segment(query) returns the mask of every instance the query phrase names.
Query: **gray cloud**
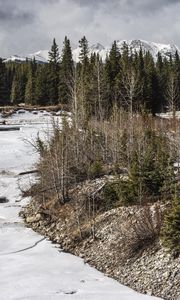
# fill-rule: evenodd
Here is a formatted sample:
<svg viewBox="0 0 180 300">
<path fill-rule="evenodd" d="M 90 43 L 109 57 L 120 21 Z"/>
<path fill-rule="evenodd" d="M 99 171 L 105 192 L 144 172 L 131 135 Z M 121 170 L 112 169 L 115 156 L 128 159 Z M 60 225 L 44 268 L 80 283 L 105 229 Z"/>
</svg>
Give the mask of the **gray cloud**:
<svg viewBox="0 0 180 300">
<path fill-rule="evenodd" d="M 126 8 L 133 9 L 137 9 L 144 13 L 144 10 L 148 9 L 153 10 L 161 9 L 170 5 L 174 5 L 175 4 L 180 3 L 180 0 L 136 0 L 137 1 L 131 0 L 110 0 L 112 1 L 106 0 L 90 0 L 92 1 L 86 0 L 73 0 L 74 3 L 77 3 L 82 6 L 86 6 L 90 7 L 95 6 L 102 6 L 100 5 L 105 4 L 109 7 L 120 7 L 126 9 Z"/>
<path fill-rule="evenodd" d="M 2 26 L 7 24 L 6 23 L 11 24 L 15 22 L 15 24 L 19 24 L 20 23 L 25 24 L 33 21 L 34 19 L 34 15 L 32 13 L 20 11 L 8 11 L 0 10 L 0 23 Z"/>
<path fill-rule="evenodd" d="M 115 39 L 126 39 L 140 38 L 165 43 L 175 43 L 180 46 L 180 21 L 179 17 L 180 5 L 180 0 L 97 0 L 18 0 L 0 0 L 0 24 L 1 28 L 0 35 L 0 56 L 4 57 L 11 54 L 20 54 L 33 52 L 42 49 L 46 49 L 50 47 L 53 37 L 55 37 L 60 45 L 66 34 L 75 44 L 85 34 L 91 43 L 100 42 L 104 44 L 109 44 Z"/>
</svg>

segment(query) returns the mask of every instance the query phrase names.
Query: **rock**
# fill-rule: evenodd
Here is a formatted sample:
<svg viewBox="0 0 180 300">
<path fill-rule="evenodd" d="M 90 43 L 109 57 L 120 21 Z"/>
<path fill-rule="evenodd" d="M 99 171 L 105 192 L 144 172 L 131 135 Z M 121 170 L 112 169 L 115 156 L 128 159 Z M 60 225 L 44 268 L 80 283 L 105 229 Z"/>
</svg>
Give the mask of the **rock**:
<svg viewBox="0 0 180 300">
<path fill-rule="evenodd" d="M 10 201 L 5 197 L 1 196 L 0 199 L 0 203 L 6 203 Z"/>
<path fill-rule="evenodd" d="M 34 216 L 30 216 L 26 217 L 26 222 L 29 223 L 35 223 L 40 221 L 42 217 L 41 218 L 41 214 L 37 213 L 39 214 L 37 214 Z"/>
<path fill-rule="evenodd" d="M 70 215 L 66 213 L 68 216 L 66 219 L 47 217 L 47 215 L 39 213 L 39 207 L 36 202 L 32 202 L 27 207 L 23 215 L 29 226 L 38 232 L 48 237 L 51 241 L 58 242 L 65 251 L 70 252 L 83 258 L 85 263 L 88 263 L 109 276 L 113 277 L 120 282 L 142 293 L 156 296 L 168 300 L 178 300 L 179 270 L 180 259 L 176 259 L 164 249 L 160 243 L 152 245 L 137 255 L 130 257 L 125 255 L 127 250 L 126 235 L 127 231 L 123 232 L 124 225 L 126 225 L 127 220 L 140 211 L 138 206 L 116 208 L 98 215 L 96 220 L 97 224 L 96 229 L 96 240 L 92 239 L 90 235 L 83 235 L 83 241 L 77 236 L 77 231 L 73 231 L 76 225 Z M 93 184 L 90 190 L 89 193 L 93 191 Z M 95 186 L 97 191 L 99 184 Z"/>
<path fill-rule="evenodd" d="M 33 223 L 35 219 L 35 217 L 26 217 L 26 223 Z"/>
<path fill-rule="evenodd" d="M 42 218 L 41 214 L 39 213 L 35 215 L 37 216 L 35 217 L 36 221 L 40 221 Z"/>
</svg>

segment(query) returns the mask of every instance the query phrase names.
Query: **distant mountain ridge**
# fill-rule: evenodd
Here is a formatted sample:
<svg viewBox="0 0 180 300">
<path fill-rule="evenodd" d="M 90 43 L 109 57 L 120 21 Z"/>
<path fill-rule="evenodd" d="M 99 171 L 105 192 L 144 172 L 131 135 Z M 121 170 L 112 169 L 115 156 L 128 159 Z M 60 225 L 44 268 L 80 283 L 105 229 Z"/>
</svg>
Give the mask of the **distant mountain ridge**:
<svg viewBox="0 0 180 300">
<path fill-rule="evenodd" d="M 158 51 L 164 59 L 164 57 L 169 58 L 171 54 L 173 57 L 177 51 L 180 56 L 180 50 L 176 45 L 170 44 L 163 44 L 136 39 L 134 40 L 117 40 L 117 44 L 119 48 L 120 52 L 125 42 L 133 52 L 138 52 L 141 48 L 143 52 L 150 52 L 154 59 L 155 60 L 157 59 Z M 5 62 L 18 62 L 20 63 L 35 58 L 38 63 L 46 63 L 48 60 L 48 54 L 49 50 L 40 50 L 40 51 L 30 54 L 22 56 L 14 55 L 9 57 L 5 59 Z M 99 43 L 98 43 L 89 47 L 89 56 L 93 53 L 97 53 L 101 56 L 104 61 L 109 54 L 111 47 L 111 45 L 106 47 Z M 72 51 L 74 61 L 78 63 L 79 59 L 80 48 L 78 47 L 73 50 Z"/>
</svg>

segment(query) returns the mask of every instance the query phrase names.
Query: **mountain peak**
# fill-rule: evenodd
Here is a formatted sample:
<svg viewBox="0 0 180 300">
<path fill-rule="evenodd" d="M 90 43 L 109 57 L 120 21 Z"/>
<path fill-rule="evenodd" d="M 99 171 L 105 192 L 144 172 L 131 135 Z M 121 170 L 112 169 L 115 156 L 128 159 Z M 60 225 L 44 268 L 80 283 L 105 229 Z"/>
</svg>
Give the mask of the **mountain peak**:
<svg viewBox="0 0 180 300">
<path fill-rule="evenodd" d="M 90 50 L 94 51 L 93 50 L 101 51 L 105 49 L 105 48 L 102 44 L 98 43 L 94 44 L 90 47 Z"/>
<path fill-rule="evenodd" d="M 141 48 L 143 52 L 150 52 L 154 59 L 155 61 L 157 58 L 158 53 L 159 53 L 164 57 L 169 58 L 171 54 L 173 56 L 174 56 L 177 50 L 180 56 L 180 51 L 178 47 L 176 45 L 170 44 L 162 44 L 139 39 L 135 39 L 133 40 L 117 40 L 117 44 L 121 52 L 124 44 L 125 42 L 131 50 L 133 52 L 139 52 Z M 48 55 L 49 51 L 47 50 L 41 50 L 31 54 L 30 54 L 23 56 L 22 57 L 17 55 L 11 56 L 4 61 L 7 62 L 12 61 L 21 63 L 21 62 L 35 58 L 37 62 L 42 63 L 44 63 L 48 61 Z M 89 47 L 89 54 L 95 53 L 99 53 L 99 54 L 102 58 L 102 60 L 105 60 L 110 51 L 111 47 L 105 47 L 101 44 L 100 43 L 96 43 Z M 80 48 L 78 47 L 72 51 L 74 61 L 77 62 L 79 61 Z"/>
</svg>

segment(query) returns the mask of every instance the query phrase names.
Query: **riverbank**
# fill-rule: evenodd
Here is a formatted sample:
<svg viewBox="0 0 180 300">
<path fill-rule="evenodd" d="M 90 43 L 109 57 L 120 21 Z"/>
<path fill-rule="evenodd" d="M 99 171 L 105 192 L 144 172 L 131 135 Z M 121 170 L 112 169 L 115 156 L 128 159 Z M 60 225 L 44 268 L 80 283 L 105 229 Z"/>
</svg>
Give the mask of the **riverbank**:
<svg viewBox="0 0 180 300">
<path fill-rule="evenodd" d="M 54 300 L 58 299 L 69 300 L 69 298 L 76 300 L 108 300 L 127 299 L 125 300 L 156 299 L 154 298 L 145 296 L 135 292 L 127 287 L 121 285 L 116 281 L 108 278 L 87 264 L 84 264 L 83 260 L 67 253 L 62 252 L 57 245 L 52 244 L 49 240 L 38 234 L 29 228 L 25 227 L 22 218 L 18 217 L 20 210 L 31 200 L 28 198 L 23 198 L 19 187 L 25 189 L 33 179 L 30 175 L 19 176 L 19 174 L 34 169 L 38 159 L 38 155 L 27 141 L 31 141 L 48 129 L 51 117 L 46 114 L 41 113 L 35 114 L 27 112 L 23 114 L 13 114 L 6 122 L 20 124 L 21 129 L 18 131 L 5 131 L 0 133 L 0 197 L 7 200 L 0 204 L 0 265 L 3 276 L 0 277 L 0 285 L 1 289 L 0 296 L 0 300 L 15 300 L 20 299 L 25 300 L 29 299 L 34 300 Z M 0 116 L 0 121 L 4 120 Z"/>
<path fill-rule="evenodd" d="M 129 222 L 131 219 L 131 225 L 135 224 L 137 230 L 141 230 L 144 214 L 144 209 L 137 206 L 115 208 L 100 214 L 96 217 L 93 223 L 93 228 L 95 232 L 94 239 L 91 234 L 92 224 L 90 220 L 85 221 L 81 229 L 81 235 L 78 228 L 74 222 L 74 217 L 73 200 L 61 207 L 56 207 L 53 214 L 53 207 L 45 207 L 33 199 L 29 205 L 21 212 L 21 216 L 24 218 L 26 225 L 41 234 L 47 237 L 52 241 L 58 244 L 65 251 L 76 255 L 82 258 L 92 266 L 101 271 L 108 276 L 117 280 L 121 283 L 130 287 L 141 293 L 160 297 L 166 300 L 178 300 L 180 296 L 180 274 L 179 272 L 180 258 L 174 258 L 160 243 L 158 239 L 151 240 L 152 242 L 141 245 L 140 251 L 134 251 L 133 247 L 135 232 L 130 231 Z M 152 227 L 154 228 L 159 221 L 159 214 L 165 207 L 160 204 L 150 205 L 149 210 L 153 215 L 153 221 L 148 218 L 147 222 L 153 222 Z M 92 193 L 93 183 L 89 182 L 84 184 L 81 191 L 78 187 L 78 196 L 81 196 L 90 189 Z M 94 184 L 95 191 L 98 185 Z"/>
<path fill-rule="evenodd" d="M 40 111 L 45 111 L 49 113 L 52 113 L 52 115 L 56 115 L 56 113 L 63 112 L 65 113 L 68 112 L 68 107 L 65 105 L 58 105 L 40 106 L 36 106 L 21 104 L 20 105 L 6 106 L 0 106 L 0 113 L 3 118 L 7 118 L 19 111 L 20 114 L 22 114 L 26 112 L 32 112 L 34 115 L 37 111 L 37 113 Z"/>
</svg>

